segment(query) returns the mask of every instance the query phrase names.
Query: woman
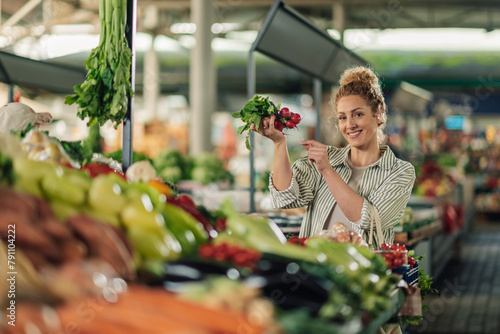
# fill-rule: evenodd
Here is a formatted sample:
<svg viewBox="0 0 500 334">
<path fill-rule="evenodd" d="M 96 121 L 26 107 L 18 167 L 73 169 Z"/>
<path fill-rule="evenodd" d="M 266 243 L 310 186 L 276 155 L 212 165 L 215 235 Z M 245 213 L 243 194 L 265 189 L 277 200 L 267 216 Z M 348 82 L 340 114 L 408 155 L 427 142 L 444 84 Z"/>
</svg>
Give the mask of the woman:
<svg viewBox="0 0 500 334">
<path fill-rule="evenodd" d="M 274 128 L 274 116 L 262 120 L 258 133 L 274 141 L 274 155 L 273 170 L 270 177 L 270 190 L 274 205 L 279 208 L 293 208 L 307 206 L 300 233 L 301 238 L 312 236 L 329 227 L 336 222 L 342 222 L 349 228 L 359 233 L 368 241 L 371 216 L 369 206 L 374 206 L 380 217 L 382 230 L 373 233 L 382 233 L 382 241 L 393 243 L 394 235 L 393 226 L 400 220 L 410 196 L 415 177 L 415 171 L 411 164 L 396 158 L 388 146 L 382 144 L 384 138 L 383 131 L 386 121 L 386 106 L 377 77 L 370 68 L 358 67 L 344 71 L 340 81 L 340 88 L 333 102 L 334 121 L 348 143 L 347 147 L 339 148 L 325 145 L 313 140 L 307 140 L 301 143 L 308 151 L 307 157 L 298 159 L 291 167 L 286 144 L 286 137 L 279 131 Z M 374 241 L 379 240 L 375 234 Z M 379 246 L 377 241 L 374 246 Z"/>
</svg>

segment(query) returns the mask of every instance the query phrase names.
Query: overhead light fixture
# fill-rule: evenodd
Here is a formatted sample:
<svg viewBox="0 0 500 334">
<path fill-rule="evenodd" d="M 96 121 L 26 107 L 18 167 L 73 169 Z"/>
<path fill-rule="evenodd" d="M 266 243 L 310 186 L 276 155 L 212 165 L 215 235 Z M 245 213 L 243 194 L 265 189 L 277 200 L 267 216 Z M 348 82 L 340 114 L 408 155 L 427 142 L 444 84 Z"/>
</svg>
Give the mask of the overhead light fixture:
<svg viewBox="0 0 500 334">
<path fill-rule="evenodd" d="M 239 29 L 240 25 L 241 24 L 235 23 L 214 23 L 211 28 L 212 33 L 217 34 L 221 34 L 229 32 L 235 30 Z"/>
<path fill-rule="evenodd" d="M 197 28 L 195 23 L 175 23 L 170 27 L 170 31 L 174 34 L 191 34 L 195 33 Z M 215 34 L 222 34 L 239 29 L 241 24 L 235 23 L 214 23 L 211 27 L 211 32 Z"/>
<path fill-rule="evenodd" d="M 196 30 L 196 24 L 194 23 L 175 23 L 170 27 L 170 31 L 175 34 L 193 34 Z"/>
<path fill-rule="evenodd" d="M 55 25 L 51 27 L 51 33 L 60 35 L 65 34 L 95 34 L 96 32 L 96 28 L 94 25 L 90 24 L 69 24 L 67 25 Z"/>
</svg>

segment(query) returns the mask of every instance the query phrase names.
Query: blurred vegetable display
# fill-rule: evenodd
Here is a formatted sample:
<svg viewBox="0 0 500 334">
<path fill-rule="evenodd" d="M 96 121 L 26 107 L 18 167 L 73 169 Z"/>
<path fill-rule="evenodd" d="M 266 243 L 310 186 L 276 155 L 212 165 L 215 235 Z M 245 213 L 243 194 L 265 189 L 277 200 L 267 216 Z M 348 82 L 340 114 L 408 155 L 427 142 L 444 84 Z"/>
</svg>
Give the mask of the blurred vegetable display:
<svg viewBox="0 0 500 334">
<path fill-rule="evenodd" d="M 196 181 L 204 185 L 214 182 L 221 181 L 232 181 L 232 175 L 227 171 L 226 171 L 223 163 L 215 154 L 211 153 L 204 153 L 194 158 L 193 168 L 191 172 L 191 178 Z"/>
<path fill-rule="evenodd" d="M 157 174 L 163 177 L 167 181 L 175 183 L 183 179 L 190 179 L 191 172 L 192 168 L 192 160 L 188 156 L 181 154 L 178 150 L 172 149 L 165 149 L 160 151 L 157 156 L 153 160 L 153 164 L 157 170 Z"/>
<path fill-rule="evenodd" d="M 117 331 L 124 333 L 156 332 L 160 327 L 167 326 L 191 333 L 238 333 L 238 324 L 244 323 L 249 333 L 296 333 L 287 323 L 292 315 L 312 320 L 301 326 L 306 333 L 329 325 L 341 332 L 357 332 L 391 307 L 391 295 L 399 279 L 388 268 L 385 260 L 366 247 L 357 246 L 351 237 L 345 244 L 321 236 L 309 238 L 299 245 L 289 242 L 275 223 L 266 217 L 239 214 L 228 200 L 219 212 L 209 213 L 184 194 L 178 195 L 165 183 L 156 179 L 146 181 L 138 176 L 131 179 L 115 171 L 99 171 L 95 173 L 47 161 L 34 161 L 22 156 L 3 154 L 0 163 L 3 188 L 0 188 L 0 238 L 6 242 L 8 226 L 15 222 L 19 237 L 18 251 L 26 260 L 25 267 L 34 283 L 25 297 L 29 300 L 33 296 L 54 306 L 59 322 L 53 322 L 52 326 L 65 325 L 76 320 L 74 305 L 103 294 L 103 304 L 96 321 L 80 325 L 89 333 L 111 333 L 111 325 L 121 318 Z M 201 156 L 194 160 L 216 169 L 219 164 L 209 156 Z M 27 316 L 41 330 L 49 324 L 31 314 Z M 267 316 L 255 323 L 255 312 L 263 312 Z M 177 159 L 181 156 L 171 152 L 167 159 Z M 159 318 L 153 310 L 166 308 Z"/>
<path fill-rule="evenodd" d="M 222 161 L 214 153 L 204 153 L 198 156 L 194 157 L 182 154 L 178 151 L 173 149 L 165 149 L 158 154 L 152 161 L 158 173 L 164 180 L 175 184 L 182 180 L 193 180 L 203 185 L 215 182 L 233 181 L 233 176 L 226 170 Z"/>
<path fill-rule="evenodd" d="M 117 161 L 121 163 L 122 159 L 122 151 L 123 150 L 119 149 L 112 152 L 106 153 L 104 153 L 104 157 L 110 158 Z M 149 156 L 145 154 L 140 152 L 134 151 L 133 154 L 133 163 L 145 160 L 152 161 L 152 160 Z"/>
</svg>

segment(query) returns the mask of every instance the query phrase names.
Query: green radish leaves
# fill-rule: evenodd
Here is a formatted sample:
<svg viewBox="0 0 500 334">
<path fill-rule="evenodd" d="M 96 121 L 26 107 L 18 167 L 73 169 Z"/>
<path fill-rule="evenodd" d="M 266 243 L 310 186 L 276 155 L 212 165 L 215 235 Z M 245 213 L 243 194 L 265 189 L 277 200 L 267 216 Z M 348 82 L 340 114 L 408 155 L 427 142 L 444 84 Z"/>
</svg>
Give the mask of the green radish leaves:
<svg viewBox="0 0 500 334">
<path fill-rule="evenodd" d="M 242 134 L 246 131 L 250 129 L 250 124 L 254 123 L 258 132 L 261 120 L 263 117 L 267 117 L 273 114 L 277 114 L 280 109 L 281 101 L 277 106 L 267 97 L 263 97 L 258 95 L 254 95 L 254 97 L 248 101 L 240 111 L 232 113 L 233 118 L 240 118 L 245 124 L 239 127 L 237 131 L 238 134 Z M 248 132 L 245 143 L 248 150 L 252 150 L 249 139 L 249 134 Z"/>
</svg>

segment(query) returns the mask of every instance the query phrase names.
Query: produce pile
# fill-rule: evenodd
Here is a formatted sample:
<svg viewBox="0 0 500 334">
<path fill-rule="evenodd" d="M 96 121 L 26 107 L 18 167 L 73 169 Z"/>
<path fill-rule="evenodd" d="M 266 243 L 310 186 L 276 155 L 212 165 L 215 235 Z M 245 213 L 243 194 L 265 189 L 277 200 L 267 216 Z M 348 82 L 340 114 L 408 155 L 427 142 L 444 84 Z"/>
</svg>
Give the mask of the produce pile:
<svg viewBox="0 0 500 334">
<path fill-rule="evenodd" d="M 422 165 L 418 167 L 417 173 L 418 177 L 416 178 L 413 190 L 414 194 L 431 198 L 442 197 L 451 192 L 456 182 L 450 174 L 434 160 L 428 159 Z"/>
<path fill-rule="evenodd" d="M 16 152 L 2 147 L 0 154 L 0 196 L 6 200 L 2 205 L 9 214 L 0 218 L 0 237 L 7 242 L 6 226 L 14 224 L 19 228 L 18 256 L 30 264 L 25 272 L 37 282 L 35 309 L 39 309 L 39 300 L 52 304 L 62 326 L 78 321 L 78 306 L 97 296 L 105 296 L 98 314 L 92 321 L 80 323 L 82 333 L 123 333 L 154 332 L 165 326 L 189 332 L 237 333 L 242 323 L 248 326 L 248 333 L 296 333 L 318 329 L 326 333 L 358 331 L 390 306 L 390 295 L 399 279 L 388 270 L 385 260 L 368 248 L 351 243 L 355 238 L 341 244 L 323 236 L 311 238 L 299 245 L 289 242 L 275 223 L 265 217 L 238 214 L 228 201 L 218 212 L 209 212 L 194 203 L 188 195 L 176 195 L 169 186 L 157 180 L 130 182 L 118 172 L 90 174 L 87 170 L 72 168 L 48 161 L 35 161 L 6 152 Z M 63 278 L 72 283 L 76 275 L 84 289 L 56 289 Z M 40 327 L 48 326 L 38 310 L 26 316 Z M 46 272 L 61 273 L 52 285 L 46 279 Z M 255 320 L 254 313 L 271 314 L 270 318 Z M 102 284 L 96 281 L 96 273 L 108 278 Z M 111 326 L 120 326 L 114 332 Z"/>
<path fill-rule="evenodd" d="M 73 298 L 88 295 L 97 292 L 87 269 L 91 267 L 104 273 L 110 277 L 121 277 L 132 280 L 135 276 L 135 267 L 133 261 L 133 249 L 130 243 L 121 230 L 109 224 L 98 221 L 88 216 L 80 215 L 74 215 L 62 221 L 56 217 L 48 202 L 36 196 L 20 193 L 4 186 L 0 191 L 0 210 L 2 214 L 0 218 L 0 234 L 7 243 L 8 230 L 14 228 L 15 236 L 14 240 L 16 256 L 10 262 L 16 264 L 16 271 L 25 278 L 17 282 L 17 297 L 20 299 L 40 294 L 47 301 L 52 302 L 69 301 Z M 36 271 L 40 272 L 40 276 L 32 274 Z M 8 263 L 4 261 L 2 266 Z"/>
</svg>

